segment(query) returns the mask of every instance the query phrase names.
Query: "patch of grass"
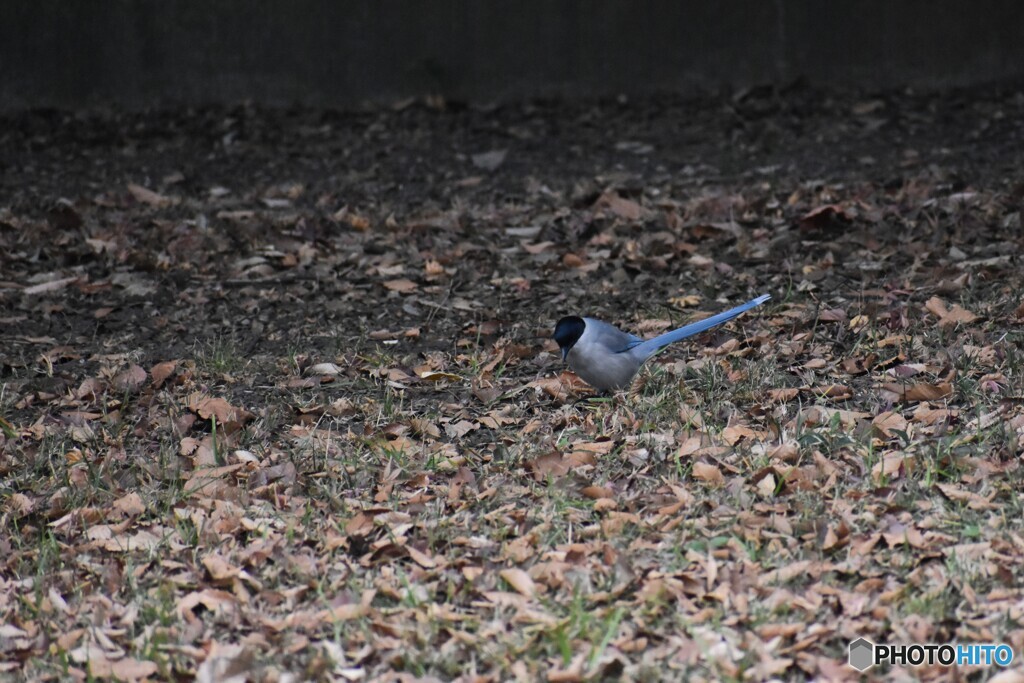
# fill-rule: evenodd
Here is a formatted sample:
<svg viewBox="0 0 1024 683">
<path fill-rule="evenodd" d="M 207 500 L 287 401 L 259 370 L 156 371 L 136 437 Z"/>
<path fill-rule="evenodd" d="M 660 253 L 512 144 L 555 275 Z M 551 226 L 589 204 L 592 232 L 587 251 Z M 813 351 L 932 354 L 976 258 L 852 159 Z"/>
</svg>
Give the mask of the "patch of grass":
<svg viewBox="0 0 1024 683">
<path fill-rule="evenodd" d="M 219 334 L 203 341 L 197 340 L 193 348 L 193 354 L 197 367 L 200 371 L 212 375 L 230 375 L 236 373 L 246 366 L 248 360 L 243 357 L 236 338 L 232 335 Z"/>
</svg>

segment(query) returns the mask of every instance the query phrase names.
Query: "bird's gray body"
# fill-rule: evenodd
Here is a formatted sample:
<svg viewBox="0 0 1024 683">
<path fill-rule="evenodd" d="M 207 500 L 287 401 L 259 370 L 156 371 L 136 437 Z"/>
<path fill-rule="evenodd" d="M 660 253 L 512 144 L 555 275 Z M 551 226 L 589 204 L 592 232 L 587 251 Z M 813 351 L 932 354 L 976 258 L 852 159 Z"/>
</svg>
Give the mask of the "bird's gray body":
<svg viewBox="0 0 1024 683">
<path fill-rule="evenodd" d="M 566 359 L 570 368 L 585 381 L 592 386 L 601 390 L 612 390 L 628 386 L 633 377 L 647 357 L 633 351 L 637 351 L 644 340 L 622 331 L 607 323 L 591 318 L 584 318 L 585 328 L 584 333 L 568 352 Z"/>
<path fill-rule="evenodd" d="M 587 383 L 599 390 L 610 391 L 628 387 L 643 363 L 667 345 L 704 331 L 731 319 L 769 299 L 770 295 L 762 295 L 742 305 L 646 341 L 604 322 L 591 318 L 574 318 L 577 331 L 582 320 L 582 332 L 574 342 L 569 342 L 563 346 L 563 352 L 569 367 Z"/>
</svg>

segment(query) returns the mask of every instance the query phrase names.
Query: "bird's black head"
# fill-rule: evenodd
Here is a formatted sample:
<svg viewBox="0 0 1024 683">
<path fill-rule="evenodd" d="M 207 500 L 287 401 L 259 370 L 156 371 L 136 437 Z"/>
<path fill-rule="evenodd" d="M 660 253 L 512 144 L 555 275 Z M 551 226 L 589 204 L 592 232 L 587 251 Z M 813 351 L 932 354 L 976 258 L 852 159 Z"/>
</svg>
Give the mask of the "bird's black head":
<svg viewBox="0 0 1024 683">
<path fill-rule="evenodd" d="M 557 323 L 552 338 L 558 343 L 562 353 L 563 361 L 565 360 L 569 350 L 573 347 L 583 334 L 585 329 L 585 323 L 582 318 L 575 316 L 568 316 L 561 318 Z"/>
</svg>

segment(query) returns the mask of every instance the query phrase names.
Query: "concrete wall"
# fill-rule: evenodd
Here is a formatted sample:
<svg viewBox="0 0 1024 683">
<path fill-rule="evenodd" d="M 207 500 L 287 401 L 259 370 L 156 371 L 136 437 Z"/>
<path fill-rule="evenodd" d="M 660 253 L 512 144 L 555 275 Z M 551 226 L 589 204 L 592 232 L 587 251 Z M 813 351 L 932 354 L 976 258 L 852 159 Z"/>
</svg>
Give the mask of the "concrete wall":
<svg viewBox="0 0 1024 683">
<path fill-rule="evenodd" d="M 172 102 L 231 102 L 250 98 L 261 102 L 342 105 L 436 93 L 455 99 L 487 101 L 542 95 L 602 95 L 660 90 L 687 91 L 787 82 L 801 76 L 818 85 L 942 87 L 1024 79 L 1024 3 L 1017 0 L 367 0 L 0 0 L 0 109 L 111 103 L 130 107 Z"/>
</svg>

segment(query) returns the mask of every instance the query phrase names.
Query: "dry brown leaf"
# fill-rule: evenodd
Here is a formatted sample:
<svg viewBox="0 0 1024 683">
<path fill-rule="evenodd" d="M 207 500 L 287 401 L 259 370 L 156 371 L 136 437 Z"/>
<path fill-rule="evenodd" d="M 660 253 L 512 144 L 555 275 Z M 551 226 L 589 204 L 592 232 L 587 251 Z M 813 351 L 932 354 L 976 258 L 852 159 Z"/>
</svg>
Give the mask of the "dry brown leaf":
<svg viewBox="0 0 1024 683">
<path fill-rule="evenodd" d="M 419 373 L 420 380 L 421 379 L 432 382 L 449 381 L 460 381 L 464 378 L 456 374 L 448 372 L 434 371 L 424 371 Z"/>
<path fill-rule="evenodd" d="M 898 431 L 906 432 L 908 424 L 907 420 L 900 414 L 891 411 L 887 411 L 878 415 L 872 420 L 872 424 L 881 434 L 887 438 L 891 438 Z"/>
<path fill-rule="evenodd" d="M 128 517 L 133 517 L 138 516 L 144 513 L 146 508 L 139 494 L 135 492 L 131 492 L 114 501 L 112 505 L 113 509 Z"/>
<path fill-rule="evenodd" d="M 179 601 L 176 607 L 176 611 L 181 617 L 190 622 L 197 618 L 194 613 L 195 609 L 201 606 L 214 614 L 221 614 L 234 609 L 237 605 L 238 601 L 236 597 L 230 593 L 217 589 L 206 589 L 199 591 L 194 591 L 183 596 Z"/>
<path fill-rule="evenodd" d="M 22 517 L 32 512 L 34 505 L 32 499 L 21 493 L 13 493 L 7 499 L 5 508 L 14 514 L 16 518 Z"/>
<path fill-rule="evenodd" d="M 367 231 L 371 227 L 371 223 L 369 219 L 361 215 L 354 213 L 348 213 L 345 219 L 349 226 L 355 230 L 361 232 Z"/>
<path fill-rule="evenodd" d="M 828 398 L 835 400 L 847 400 L 853 398 L 853 391 L 847 386 L 839 384 L 830 384 L 811 387 L 808 391 L 817 397 Z"/>
<path fill-rule="evenodd" d="M 359 512 L 345 524 L 345 533 L 350 536 L 365 537 L 369 535 L 373 530 L 375 525 L 373 516 L 363 512 Z"/>
<path fill-rule="evenodd" d="M 389 290 L 405 294 L 410 293 L 418 289 L 418 284 L 408 279 L 402 278 L 386 281 L 382 284 Z"/>
<path fill-rule="evenodd" d="M 149 679 L 156 676 L 159 670 L 158 666 L 155 662 L 147 660 L 140 660 L 129 657 L 127 657 L 114 661 L 111 666 L 111 674 L 116 680 L 128 682 Z"/>
<path fill-rule="evenodd" d="M 799 415 L 799 419 L 802 419 L 806 425 L 810 426 L 830 423 L 833 419 L 837 419 L 845 427 L 853 427 L 861 420 L 871 417 L 870 413 L 862 411 L 856 411 L 830 408 L 823 406 L 816 406 L 803 410 Z"/>
<path fill-rule="evenodd" d="M 592 466 L 597 462 L 592 452 L 584 451 L 577 451 L 564 455 L 556 451 L 541 456 L 525 464 L 527 470 L 531 472 L 538 482 L 550 477 L 556 478 L 564 476 L 574 469 L 585 466 Z"/>
<path fill-rule="evenodd" d="M 595 208 L 606 208 L 614 214 L 619 217 L 629 221 L 639 221 L 643 214 L 643 210 L 640 204 L 636 202 L 622 197 L 617 193 L 613 191 L 609 191 L 602 194 L 596 201 L 594 205 Z"/>
<path fill-rule="evenodd" d="M 228 582 L 238 577 L 241 572 L 240 568 L 234 566 L 222 557 L 215 554 L 205 556 L 201 562 L 213 581 L 219 583 Z"/>
<path fill-rule="evenodd" d="M 923 549 L 928 547 L 928 542 L 918 528 L 914 526 L 908 526 L 901 524 L 893 524 L 888 531 L 882 533 L 882 537 L 890 548 L 894 548 L 905 544 L 914 548 Z"/>
<path fill-rule="evenodd" d="M 456 422 L 445 425 L 444 429 L 449 438 L 457 439 L 466 435 L 468 433 L 480 429 L 481 424 L 463 419 Z"/>
<path fill-rule="evenodd" d="M 853 376 L 857 376 L 867 373 L 873 367 L 877 360 L 877 355 L 873 354 L 863 357 L 847 357 L 842 360 L 841 365 L 844 371 Z"/>
<path fill-rule="evenodd" d="M 179 443 L 179 448 L 178 450 L 180 455 L 187 456 L 191 455 L 200 445 L 200 440 L 194 437 L 183 437 Z"/>
<path fill-rule="evenodd" d="M 38 295 L 58 291 L 75 282 L 80 279 L 78 276 L 70 277 L 52 280 L 27 287 L 21 290 L 24 295 Z"/>
<path fill-rule="evenodd" d="M 787 402 L 796 399 L 800 393 L 800 389 L 795 387 L 787 387 L 785 388 L 768 390 L 767 394 L 772 401 L 781 402 Z"/>
<path fill-rule="evenodd" d="M 734 446 L 742 440 L 753 441 L 762 441 L 772 437 L 769 433 L 762 431 L 757 431 L 749 427 L 742 425 L 735 425 L 724 428 L 721 435 L 727 444 Z"/>
<path fill-rule="evenodd" d="M 609 487 L 596 486 L 592 485 L 583 488 L 581 492 L 586 498 L 593 499 L 609 499 L 614 497 L 614 492 Z"/>
<path fill-rule="evenodd" d="M 208 651 L 205 658 L 196 671 L 195 683 L 244 683 L 250 679 L 250 675 L 254 672 L 256 661 L 254 650 L 241 644 L 223 644 L 212 641 L 207 647 Z"/>
<path fill-rule="evenodd" d="M 370 612 L 367 605 L 356 603 L 349 603 L 323 610 L 316 614 L 316 621 L 319 623 L 332 623 L 336 622 L 349 621 L 366 617 Z"/>
<path fill-rule="evenodd" d="M 557 377 L 542 378 L 529 383 L 525 387 L 539 389 L 555 400 L 564 401 L 572 394 L 591 391 L 588 385 L 574 374 L 567 372 L 562 372 Z"/>
<path fill-rule="evenodd" d="M 810 560 L 800 560 L 786 565 L 778 569 L 762 573 L 757 580 L 758 585 L 768 587 L 786 583 L 798 577 L 806 577 L 807 573 L 814 563 Z"/>
<path fill-rule="evenodd" d="M 562 264 L 568 268 L 579 268 L 585 265 L 585 260 L 578 255 L 571 252 L 565 253 L 562 258 Z"/>
<path fill-rule="evenodd" d="M 693 462 L 692 473 L 693 478 L 699 481 L 703 481 L 716 487 L 724 486 L 725 481 L 724 477 L 719 467 L 699 461 Z"/>
<path fill-rule="evenodd" d="M 518 593 L 506 591 L 485 591 L 482 594 L 485 599 L 497 606 L 522 610 L 527 609 L 529 605 L 529 599 Z"/>
<path fill-rule="evenodd" d="M 781 444 L 768 453 L 768 457 L 773 460 L 777 460 L 785 462 L 794 462 L 799 459 L 799 445 L 795 442 L 792 441 Z"/>
<path fill-rule="evenodd" d="M 699 306 L 702 299 L 701 295 L 685 295 L 669 298 L 667 302 L 678 308 L 690 308 Z"/>
<path fill-rule="evenodd" d="M 417 549 L 411 545 L 407 545 L 406 549 L 409 554 L 410 558 L 420 566 L 426 569 L 432 569 L 438 566 L 438 562 L 428 554 Z"/>
<path fill-rule="evenodd" d="M 931 401 L 945 398 L 952 395 L 952 385 L 945 382 L 940 384 L 920 383 L 909 385 L 897 383 L 886 383 L 882 385 L 881 389 L 896 396 L 899 401 L 904 402 Z"/>
<path fill-rule="evenodd" d="M 959 324 L 968 325 L 973 323 L 980 319 L 979 316 L 957 304 L 953 304 L 952 308 L 947 308 L 946 304 L 938 297 L 932 297 L 925 304 L 925 308 L 934 315 L 939 318 L 939 325 L 943 327 L 948 327 L 955 326 Z"/>
<path fill-rule="evenodd" d="M 936 483 L 935 486 L 948 498 L 954 501 L 967 503 L 968 508 L 975 510 L 981 510 L 998 509 L 998 505 L 991 503 L 996 495 L 995 490 L 991 493 L 990 497 L 986 498 L 974 492 L 962 489 L 955 485 L 951 484 Z"/>
<path fill-rule="evenodd" d="M 150 371 L 151 380 L 155 388 L 161 387 L 164 383 L 173 373 L 177 366 L 178 360 L 159 363 L 153 366 Z"/>
<path fill-rule="evenodd" d="M 615 446 L 615 441 L 598 441 L 596 442 L 575 442 L 570 444 L 571 452 L 569 457 L 589 462 L 593 462 L 593 455 L 603 455 L 607 454 L 613 450 Z"/>
<path fill-rule="evenodd" d="M 932 296 L 925 304 L 925 309 L 941 320 L 943 318 L 949 313 L 948 309 L 944 301 L 938 297 Z"/>
<path fill-rule="evenodd" d="M 159 668 L 155 662 L 127 657 L 115 660 L 111 660 L 96 647 L 90 654 L 87 661 L 90 676 L 96 679 L 112 679 L 129 683 L 136 681 L 148 680 L 158 672 Z"/>
<path fill-rule="evenodd" d="M 945 317 L 940 321 L 940 325 L 945 326 L 954 326 L 960 324 L 967 325 L 975 322 L 982 317 L 964 308 L 956 303 L 949 311 Z"/>
<path fill-rule="evenodd" d="M 891 479 L 900 477 L 914 469 L 914 458 L 901 452 L 884 454 L 881 459 L 872 467 L 872 475 L 876 482 L 880 482 L 884 478 Z"/>
<path fill-rule="evenodd" d="M 161 542 L 160 538 L 146 530 L 140 530 L 132 535 L 117 535 L 103 540 L 99 543 L 99 547 L 111 552 L 132 552 L 141 550 L 146 551 L 156 548 Z"/>
<path fill-rule="evenodd" d="M 770 473 L 758 480 L 756 486 L 757 490 L 760 495 L 765 498 L 769 498 L 774 497 L 777 483 L 774 475 Z"/>
<path fill-rule="evenodd" d="M 131 183 L 126 186 L 129 192 L 138 202 L 159 208 L 168 206 L 174 203 L 174 199 L 158 193 L 140 185 Z"/>
<path fill-rule="evenodd" d="M 234 407 L 223 398 L 207 396 L 197 391 L 188 397 L 187 406 L 204 419 L 216 418 L 219 424 L 242 423 L 252 416 L 246 411 Z"/>
<path fill-rule="evenodd" d="M 535 597 L 536 593 L 536 585 L 532 578 L 523 570 L 516 568 L 508 568 L 500 571 L 499 574 L 504 581 L 521 595 L 531 599 Z"/>
<path fill-rule="evenodd" d="M 537 243 L 527 244 L 522 244 L 522 248 L 528 253 L 532 255 L 536 255 L 540 254 L 554 246 L 556 243 L 549 241 L 542 241 Z"/>
<path fill-rule="evenodd" d="M 330 362 L 321 363 L 315 364 L 309 367 L 305 371 L 307 375 L 317 375 L 336 376 L 342 374 L 342 369 L 337 364 Z"/>
<path fill-rule="evenodd" d="M 409 425 L 413 432 L 422 438 L 427 438 L 438 439 L 442 436 L 440 430 L 434 421 L 424 418 L 414 417 L 409 420 Z"/>
<path fill-rule="evenodd" d="M 114 376 L 111 381 L 111 385 L 117 390 L 126 392 L 138 390 L 145 382 L 147 378 L 147 374 L 145 370 L 138 365 L 132 364 L 128 368 Z"/>
</svg>

